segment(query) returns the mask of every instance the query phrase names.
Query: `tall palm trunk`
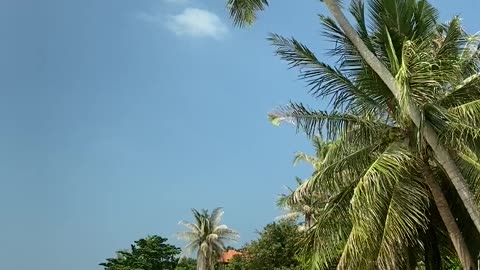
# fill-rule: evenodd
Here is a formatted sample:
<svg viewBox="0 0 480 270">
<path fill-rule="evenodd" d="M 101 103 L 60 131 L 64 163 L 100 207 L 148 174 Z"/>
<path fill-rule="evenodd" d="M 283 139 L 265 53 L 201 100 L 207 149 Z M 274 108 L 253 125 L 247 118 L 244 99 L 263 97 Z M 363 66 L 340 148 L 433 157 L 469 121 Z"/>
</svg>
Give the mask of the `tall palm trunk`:
<svg viewBox="0 0 480 270">
<path fill-rule="evenodd" d="M 207 258 L 201 250 L 199 250 L 197 254 L 197 265 L 196 269 L 199 270 L 210 270 L 207 267 Z"/>
<path fill-rule="evenodd" d="M 433 270 L 442 269 L 441 260 L 441 256 L 438 244 L 437 236 L 434 229 L 434 224 L 431 218 L 429 222 L 428 228 L 424 235 L 424 239 L 425 247 L 424 245 L 425 253 L 424 255 L 425 267 L 426 270 Z M 434 211 L 436 216 L 439 210 L 435 211 L 431 205 L 430 210 L 432 218 Z"/>
<path fill-rule="evenodd" d="M 309 213 L 305 214 L 305 228 L 306 230 L 310 229 L 312 221 L 312 218 L 311 214 L 307 214 Z"/>
<path fill-rule="evenodd" d="M 455 163 L 445 147 L 440 144 L 438 136 L 431 126 L 425 123 L 422 131 L 422 135 L 433 150 L 436 158 L 450 179 L 476 227 L 479 234 L 480 232 L 480 211 L 475 204 L 471 193 L 467 186 L 463 177 Z M 345 34 L 351 41 L 366 62 L 378 75 L 390 90 L 399 102 L 401 99 L 401 91 L 395 79 L 390 72 L 380 61 L 367 47 L 354 29 L 350 24 L 341 10 L 337 0 L 323 0 L 327 7 Z M 409 116 L 416 126 L 420 128 L 421 116 L 419 109 L 413 103 L 409 102 L 408 108 L 402 108 L 407 110 Z"/>
<path fill-rule="evenodd" d="M 422 174 L 425 180 L 430 189 L 436 206 L 440 215 L 440 216 L 446 227 L 451 240 L 465 270 L 473 270 L 474 262 L 466 244 L 462 234 L 448 205 L 448 203 L 439 185 L 435 180 L 434 174 L 429 165 L 425 161 L 421 165 Z"/>
</svg>

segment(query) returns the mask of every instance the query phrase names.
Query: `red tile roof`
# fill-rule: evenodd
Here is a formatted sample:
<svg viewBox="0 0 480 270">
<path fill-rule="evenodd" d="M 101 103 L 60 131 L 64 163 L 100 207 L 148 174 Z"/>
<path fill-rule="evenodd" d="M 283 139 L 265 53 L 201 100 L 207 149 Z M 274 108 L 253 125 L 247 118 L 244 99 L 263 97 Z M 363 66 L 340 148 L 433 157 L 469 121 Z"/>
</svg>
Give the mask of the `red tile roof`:
<svg viewBox="0 0 480 270">
<path fill-rule="evenodd" d="M 226 264 L 227 264 L 232 260 L 234 256 L 239 255 L 243 254 L 242 253 L 234 250 L 229 250 L 225 252 L 221 255 L 220 262 Z"/>
</svg>

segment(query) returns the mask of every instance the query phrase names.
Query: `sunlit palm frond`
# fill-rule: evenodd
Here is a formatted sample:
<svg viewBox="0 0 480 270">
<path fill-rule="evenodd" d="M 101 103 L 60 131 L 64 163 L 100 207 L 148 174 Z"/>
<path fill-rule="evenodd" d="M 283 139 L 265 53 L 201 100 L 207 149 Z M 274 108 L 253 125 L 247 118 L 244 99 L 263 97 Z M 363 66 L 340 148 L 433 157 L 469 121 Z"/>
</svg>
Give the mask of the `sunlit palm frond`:
<svg viewBox="0 0 480 270">
<path fill-rule="evenodd" d="M 367 269 L 373 267 L 372 263 L 401 266 L 402 258 L 402 249 L 400 245 L 395 251 L 395 245 L 406 244 L 415 239 L 418 229 L 425 225 L 427 219 L 425 213 L 427 202 L 428 194 L 423 185 L 413 182 L 409 176 L 409 167 L 413 160 L 408 151 L 399 145 L 392 145 L 371 165 L 356 187 L 352 200 L 352 211 L 353 227 L 347 242 L 339 264 L 340 269 L 348 268 L 349 265 Z"/>
<path fill-rule="evenodd" d="M 314 226 L 308 230 L 301 236 L 300 243 L 300 249 L 304 254 L 308 254 L 309 264 L 316 269 L 330 269 L 330 267 L 335 266 L 344 244 L 351 230 L 352 225 L 349 213 L 351 206 L 350 201 L 353 194 L 357 182 L 354 181 L 330 198 L 325 206 L 322 210 L 316 221 Z"/>
<path fill-rule="evenodd" d="M 295 221 L 299 219 L 302 215 L 302 212 L 290 212 L 286 213 L 276 217 L 275 219 L 278 220 L 288 220 Z"/>
<path fill-rule="evenodd" d="M 425 111 L 427 120 L 436 131 L 442 143 L 452 149 L 461 150 L 466 144 L 470 147 L 476 147 L 480 143 L 480 101 L 461 105 L 462 106 L 452 108 L 448 110 L 435 105 L 428 105 Z"/>
<path fill-rule="evenodd" d="M 295 152 L 293 164 L 295 165 L 301 162 L 305 162 L 310 164 L 314 167 L 315 167 L 315 163 L 319 161 L 318 160 L 317 157 L 311 156 L 303 152 L 297 152 L 296 154 Z"/>
<path fill-rule="evenodd" d="M 366 169 L 388 145 L 381 141 L 375 142 L 358 148 L 352 147 L 344 147 L 341 141 L 337 141 L 331 148 L 325 159 L 322 168 L 316 171 L 311 180 L 301 187 L 298 192 L 310 192 L 313 190 L 324 190 L 330 192 L 337 192 L 347 185 L 366 170 Z"/>
<path fill-rule="evenodd" d="M 400 253 L 403 246 L 403 251 L 407 250 L 409 245 L 414 244 L 420 231 L 425 230 L 428 222 L 427 214 L 429 193 L 424 184 L 414 179 L 402 179 L 394 188 L 385 221 L 383 233 L 379 251 L 377 257 L 377 264 L 380 269 L 394 269 L 396 265 L 406 265 L 405 254 Z"/>
<path fill-rule="evenodd" d="M 480 129 L 480 96 L 479 99 L 459 106 L 451 108 L 448 112 L 453 118 L 453 122 L 473 127 L 474 128 Z M 480 90 L 480 84 L 479 87 Z"/>
</svg>

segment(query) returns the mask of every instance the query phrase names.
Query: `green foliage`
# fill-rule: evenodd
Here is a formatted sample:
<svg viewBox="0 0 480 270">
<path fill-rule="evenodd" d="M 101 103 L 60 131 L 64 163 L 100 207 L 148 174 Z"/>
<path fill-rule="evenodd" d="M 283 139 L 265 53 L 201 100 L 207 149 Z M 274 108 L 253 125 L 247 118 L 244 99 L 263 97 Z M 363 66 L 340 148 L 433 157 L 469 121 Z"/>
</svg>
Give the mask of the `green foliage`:
<svg viewBox="0 0 480 270">
<path fill-rule="evenodd" d="M 197 261 L 195 259 L 191 258 L 184 258 L 179 261 L 177 267 L 176 266 L 175 270 L 196 270 L 197 265 Z"/>
<path fill-rule="evenodd" d="M 299 269 L 301 264 L 298 258 L 295 244 L 300 233 L 297 229 L 297 225 L 293 222 L 289 221 L 281 221 L 283 222 L 267 224 L 259 234 L 259 238 L 246 245 L 241 251 L 242 255 L 237 257 L 236 255 L 228 267 L 229 270 L 248 270 L 252 269 L 259 270 L 288 270 Z"/>
<path fill-rule="evenodd" d="M 130 250 L 125 250 L 117 251 L 117 255 L 116 258 L 107 258 L 105 263 L 99 263 L 106 270 L 174 270 L 177 264 L 177 256 L 180 252 L 180 249 L 172 245 L 166 243 L 167 239 L 156 235 L 150 236 L 135 241 Z"/>
</svg>

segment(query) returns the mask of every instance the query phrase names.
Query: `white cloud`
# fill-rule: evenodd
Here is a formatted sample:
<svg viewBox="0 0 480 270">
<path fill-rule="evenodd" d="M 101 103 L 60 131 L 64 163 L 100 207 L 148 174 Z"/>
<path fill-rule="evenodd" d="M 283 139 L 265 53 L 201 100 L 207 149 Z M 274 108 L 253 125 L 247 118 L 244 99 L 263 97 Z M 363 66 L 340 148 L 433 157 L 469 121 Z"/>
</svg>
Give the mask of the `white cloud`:
<svg viewBox="0 0 480 270">
<path fill-rule="evenodd" d="M 220 39 L 227 34 L 228 30 L 227 26 L 223 23 L 219 17 L 215 14 L 206 10 L 195 8 L 186 8 L 182 13 L 168 17 L 166 27 L 179 36 L 187 36 L 199 38 L 206 37 Z"/>
</svg>

